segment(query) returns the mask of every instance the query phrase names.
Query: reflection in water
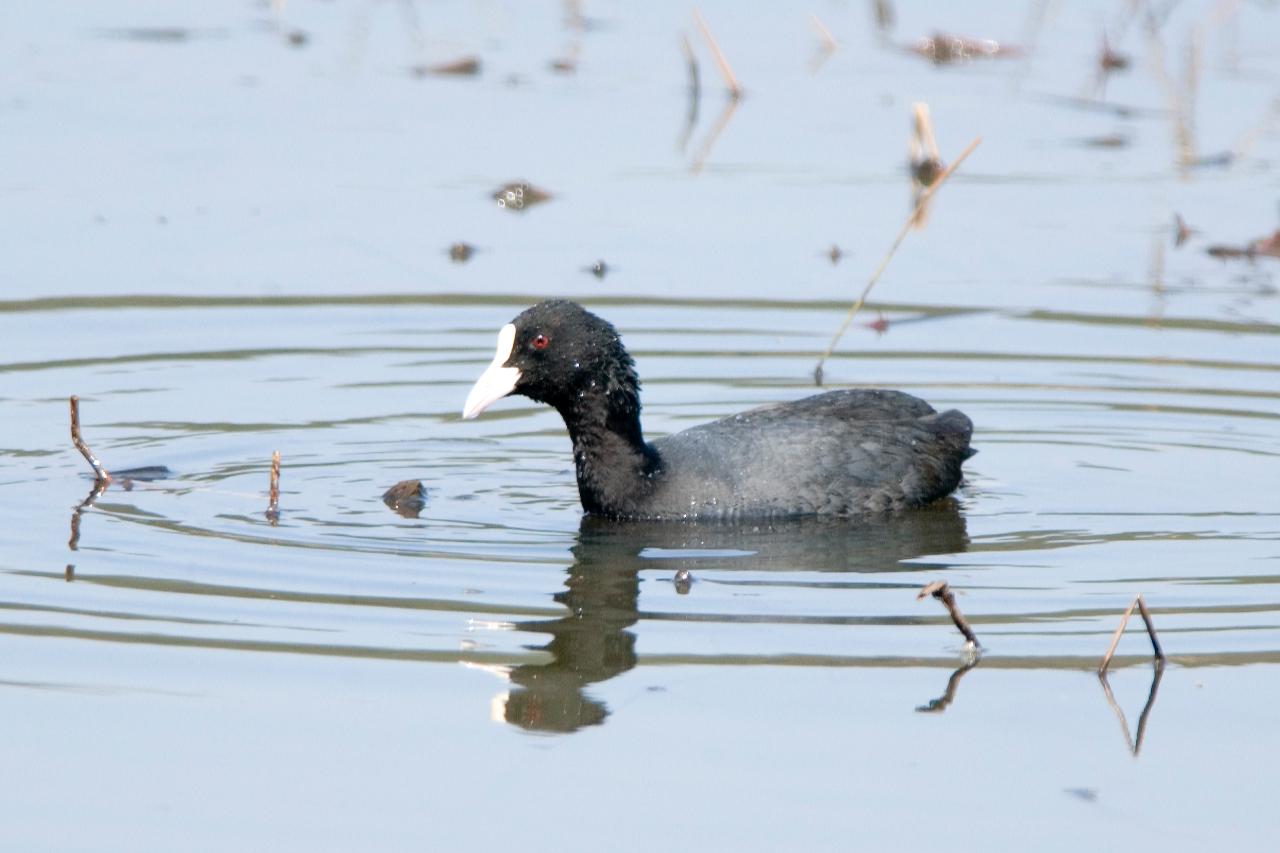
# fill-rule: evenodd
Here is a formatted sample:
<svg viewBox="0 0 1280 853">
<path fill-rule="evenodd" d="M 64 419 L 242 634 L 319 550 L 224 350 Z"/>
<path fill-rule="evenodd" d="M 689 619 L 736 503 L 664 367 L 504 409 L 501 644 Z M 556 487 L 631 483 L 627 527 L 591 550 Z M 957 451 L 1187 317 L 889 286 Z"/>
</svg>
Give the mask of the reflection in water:
<svg viewBox="0 0 1280 853">
<path fill-rule="evenodd" d="M 1163 675 L 1165 662 L 1161 657 L 1154 660 L 1152 679 L 1147 699 L 1138 721 L 1136 738 L 1131 735 L 1123 710 L 1119 706 L 1110 687 L 1106 672 L 1102 671 L 1097 674 L 1108 703 L 1118 719 L 1121 729 L 1132 755 L 1136 758 L 1139 754 L 1143 741 L 1150 713 L 1154 705 L 1159 685 Z"/>
<path fill-rule="evenodd" d="M 520 665 L 507 674 L 512 685 L 501 711 L 504 720 L 529 730 L 564 733 L 603 722 L 609 713 L 605 704 L 585 694 L 586 687 L 624 673 L 636 665 L 635 634 L 628 629 L 639 620 L 639 570 L 655 566 L 643 553 L 655 549 L 663 550 L 663 565 L 676 569 L 676 584 L 690 581 L 689 567 L 696 558 L 699 567 L 708 567 L 708 551 L 725 553 L 717 568 L 775 571 L 901 571 L 900 561 L 928 554 L 954 553 L 966 550 L 968 543 L 965 521 L 954 501 L 948 500 L 928 508 L 899 514 L 853 520 L 806 519 L 758 524 L 623 522 L 584 517 L 563 591 L 554 597 L 570 611 L 559 619 L 519 623 L 518 630 L 551 635 L 551 641 L 541 648 L 553 657 L 550 663 Z M 697 554 L 684 558 L 670 552 L 683 550 Z"/>
<path fill-rule="evenodd" d="M 916 712 L 927 713 L 942 713 L 954 700 L 959 683 L 964 674 L 977 666 L 981 659 L 977 656 L 968 659 L 950 675 L 943 695 L 916 708 Z"/>
<path fill-rule="evenodd" d="M 700 174 L 715 144 L 730 122 L 739 104 L 739 98 L 731 97 L 726 102 L 720 113 L 704 139 L 690 166 L 690 172 L 695 175 Z"/>
<path fill-rule="evenodd" d="M 133 490 L 135 482 L 147 483 L 172 477 L 172 471 L 165 466 L 146 466 L 119 471 L 107 480 L 95 480 L 93 487 L 87 497 L 80 502 L 73 510 L 70 522 L 70 536 L 68 542 L 69 549 L 76 552 L 79 543 L 81 518 L 85 510 L 92 508 L 98 499 L 104 494 L 111 483 L 115 483 L 126 492 Z"/>
<path fill-rule="evenodd" d="M 68 548 L 73 551 L 78 550 L 80 531 L 81 518 L 85 510 L 91 507 L 107 488 L 107 482 L 96 482 L 88 496 L 77 505 L 73 510 L 70 522 L 70 536 L 68 542 Z"/>
</svg>

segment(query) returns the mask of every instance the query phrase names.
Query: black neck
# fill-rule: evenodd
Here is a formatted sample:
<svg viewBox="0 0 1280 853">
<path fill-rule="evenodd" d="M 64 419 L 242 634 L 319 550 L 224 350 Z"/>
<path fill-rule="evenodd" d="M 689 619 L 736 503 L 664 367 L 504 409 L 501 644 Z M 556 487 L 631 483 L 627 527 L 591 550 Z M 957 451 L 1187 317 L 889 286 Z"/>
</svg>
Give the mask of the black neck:
<svg viewBox="0 0 1280 853">
<path fill-rule="evenodd" d="M 640 420 L 639 394 L 629 389 L 615 389 L 608 393 L 587 394 L 558 409 L 566 423 L 572 442 L 580 498 L 584 508 L 589 513 L 612 516 L 625 516 L 641 514 L 637 505 L 651 492 L 662 465 L 658 453 L 644 441 Z"/>
</svg>

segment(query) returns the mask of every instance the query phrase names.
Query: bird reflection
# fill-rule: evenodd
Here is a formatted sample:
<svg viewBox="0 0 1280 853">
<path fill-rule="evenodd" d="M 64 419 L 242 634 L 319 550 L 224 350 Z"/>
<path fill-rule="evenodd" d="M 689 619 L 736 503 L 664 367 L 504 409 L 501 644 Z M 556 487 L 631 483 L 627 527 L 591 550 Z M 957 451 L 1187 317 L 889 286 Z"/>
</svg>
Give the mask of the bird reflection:
<svg viewBox="0 0 1280 853">
<path fill-rule="evenodd" d="M 530 731 L 571 732 L 586 726 L 603 724 L 610 712 L 605 703 L 589 695 L 589 687 L 632 669 L 637 664 L 636 635 L 629 629 L 639 620 L 640 570 L 656 567 L 642 552 L 663 549 L 662 567 L 674 570 L 677 579 L 688 576 L 690 567 L 763 571 L 807 571 L 857 572 L 902 571 L 900 561 L 924 555 L 965 551 L 968 543 L 965 521 L 954 501 L 946 500 L 925 509 L 862 519 L 807 519 L 743 524 L 648 522 L 619 522 L 587 516 L 582 522 L 563 590 L 554 597 L 569 610 L 562 618 L 517 623 L 517 630 L 550 635 L 550 641 L 537 649 L 551 654 L 551 662 L 518 666 L 506 673 L 511 686 L 499 706 L 502 719 Z M 680 557 L 680 550 L 696 552 L 696 556 Z M 721 557 L 707 555 L 718 551 L 729 553 Z"/>
</svg>

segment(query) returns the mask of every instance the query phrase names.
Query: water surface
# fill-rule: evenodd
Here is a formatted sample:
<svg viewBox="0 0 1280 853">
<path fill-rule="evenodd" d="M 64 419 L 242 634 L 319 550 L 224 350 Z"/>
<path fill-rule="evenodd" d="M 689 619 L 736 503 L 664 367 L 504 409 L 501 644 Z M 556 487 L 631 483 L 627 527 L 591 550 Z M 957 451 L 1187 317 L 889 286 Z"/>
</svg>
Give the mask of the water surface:
<svg viewBox="0 0 1280 853">
<path fill-rule="evenodd" d="M 679 35 L 698 38 L 685 8 L 584 4 L 585 29 L 550 5 L 357 3 L 173 7 L 66 3 L 16 11 L 0 36 L 0 224 L 9 236 L 0 281 L 0 507 L 0 646 L 11 772 L 0 788 L 5 846 L 16 849 L 447 848 L 798 849 L 896 848 L 1266 847 L 1273 695 L 1280 662 L 1280 351 L 1275 259 L 1215 260 L 1209 244 L 1245 244 L 1274 230 L 1279 139 L 1268 113 L 1280 79 L 1275 9 L 1179 3 L 1153 38 L 1117 4 L 899 8 L 891 45 L 939 30 L 1020 43 L 1023 57 L 945 68 L 879 42 L 863 3 L 815 9 L 843 46 L 817 67 L 807 10 L 701 6 L 748 93 L 730 112 L 701 43 L 701 95 L 692 126 Z M 503 323 L 543 296 L 575 297 L 619 326 L 644 378 L 645 426 L 651 437 L 812 390 L 815 361 L 910 209 L 904 143 L 912 101 L 929 102 L 945 159 L 979 134 L 985 141 L 938 196 L 925 230 L 912 233 L 824 371 L 827 385 L 897 387 L 972 416 L 979 450 L 955 499 L 922 512 L 857 524 L 617 525 L 582 520 L 563 426 L 553 412 L 515 398 L 466 423 L 457 414 Z M 1150 604 L 1169 662 L 1158 679 L 1138 625 L 1122 642 L 1109 680 L 1122 723 L 1092 671 L 1135 594 Z M 110 469 L 167 465 L 169 476 L 95 488 L 66 434 L 68 395 L 80 394 L 85 437 Z M 1234 151 L 1230 165 L 1180 166 L 1176 115 L 1189 43 L 1200 44 L 1193 126 L 1197 156 Z M 916 590 L 946 579 L 985 646 L 975 668 L 943 610 Z M 552 200 L 517 214 L 497 208 L 490 193 L 517 178 L 551 191 Z M 397 516 L 379 496 L 408 477 L 429 490 L 419 518 Z M 1134 66 L 1094 86 L 1100 21 Z M 479 55 L 475 77 L 418 77 L 413 66 Z M 264 518 L 271 451 L 284 457 L 279 523 Z M 1179 248 L 1171 240 L 1175 210 L 1200 231 Z M 449 260 L 455 240 L 478 247 L 467 263 Z M 576 55 L 575 74 L 556 74 L 547 63 Z M 1082 96 L 1128 109 L 1079 107 Z M 1123 147 L 1085 144 L 1118 133 Z"/>
</svg>

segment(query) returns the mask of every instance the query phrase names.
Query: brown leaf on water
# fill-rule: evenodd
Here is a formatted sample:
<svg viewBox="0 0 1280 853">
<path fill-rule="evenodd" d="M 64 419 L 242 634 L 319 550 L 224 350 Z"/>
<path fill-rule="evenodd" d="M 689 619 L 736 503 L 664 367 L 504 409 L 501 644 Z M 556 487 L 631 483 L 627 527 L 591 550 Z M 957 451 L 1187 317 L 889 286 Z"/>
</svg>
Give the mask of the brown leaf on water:
<svg viewBox="0 0 1280 853">
<path fill-rule="evenodd" d="M 481 60 L 475 56 L 466 56 L 449 62 L 431 65 L 416 65 L 411 68 L 411 73 L 416 77 L 437 76 L 474 76 L 479 74 L 481 70 Z"/>
<path fill-rule="evenodd" d="M 1098 67 L 1103 74 L 1130 69 L 1131 59 L 1128 55 L 1119 53 L 1112 48 L 1104 30 L 1102 38 L 1102 46 L 1098 60 Z"/>
<path fill-rule="evenodd" d="M 1108 48 L 1104 48 L 1103 52 L 1099 58 L 1099 67 L 1105 71 L 1110 71 L 1127 70 L 1131 64 L 1130 58 L 1126 55 L 1117 53 L 1112 51 Z"/>
<path fill-rule="evenodd" d="M 1080 138 L 1079 145 L 1090 148 L 1115 149 L 1128 147 L 1130 143 L 1129 137 L 1120 133 L 1114 133 L 1097 136 Z"/>
</svg>

